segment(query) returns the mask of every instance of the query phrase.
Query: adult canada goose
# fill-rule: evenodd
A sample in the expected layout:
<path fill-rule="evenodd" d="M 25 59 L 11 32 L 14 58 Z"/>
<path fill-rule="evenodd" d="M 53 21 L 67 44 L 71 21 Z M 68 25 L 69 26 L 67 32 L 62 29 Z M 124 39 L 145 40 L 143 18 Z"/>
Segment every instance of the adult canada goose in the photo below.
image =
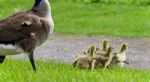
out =
<path fill-rule="evenodd" d="M 34 59 L 33 54 L 35 48 L 43 43 L 47 38 L 49 34 L 53 32 L 54 24 L 51 15 L 51 10 L 50 5 L 48 0 L 35 0 L 35 4 L 34 5 L 30 10 L 26 11 L 22 11 L 14 14 L 1 21 L 0 22 L 0 63 L 3 63 L 4 59 L 5 59 L 6 55 L 12 55 L 22 53 L 24 52 L 27 53 L 31 63 L 33 70 L 36 71 L 36 67 L 34 63 Z"/>
<path fill-rule="evenodd" d="M 128 44 L 124 43 L 123 45 L 122 43 L 122 46 L 119 52 L 120 53 L 116 53 L 113 58 L 112 65 L 116 65 L 120 67 L 124 67 L 125 64 L 129 64 L 126 60 L 126 53 L 125 52 L 128 48 Z"/>

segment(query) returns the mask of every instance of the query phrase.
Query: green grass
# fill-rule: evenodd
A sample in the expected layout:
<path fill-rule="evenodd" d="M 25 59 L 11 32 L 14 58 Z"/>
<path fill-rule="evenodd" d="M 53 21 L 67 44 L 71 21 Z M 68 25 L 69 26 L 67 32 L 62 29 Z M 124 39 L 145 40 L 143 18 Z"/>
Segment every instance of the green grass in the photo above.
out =
<path fill-rule="evenodd" d="M 71 2 L 66 2 L 62 0 L 60 1 L 53 1 L 51 2 L 52 8 L 52 12 L 53 18 L 55 22 L 55 32 L 61 34 L 65 34 L 84 35 L 101 35 L 117 37 L 139 38 L 146 37 L 150 37 L 150 6 L 139 6 L 133 5 L 113 4 L 103 4 L 99 3 L 95 4 L 87 4 L 80 2 L 75 3 Z M 12 14 L 15 10 L 29 9 L 32 5 L 33 4 L 33 0 L 19 0 L 21 1 L 13 0 L 0 0 L 0 17 L 1 19 Z"/>
<path fill-rule="evenodd" d="M 30 65 L 29 61 L 25 60 L 23 60 L 9 59 L 11 58 L 7 59 L 6 60 L 3 64 L 0 65 L 0 82 L 149 82 L 150 75 L 150 71 L 143 70 L 129 69 L 111 69 L 107 70 L 97 69 L 93 71 L 85 70 L 81 70 L 73 68 L 71 65 L 58 63 L 49 61 L 39 61 L 41 60 L 36 61 L 36 66 L 37 64 L 38 69 L 36 73 L 32 71 L 31 65 Z"/>
<path fill-rule="evenodd" d="M 51 3 L 52 7 L 52 10 L 53 18 L 55 22 L 55 29 L 56 33 L 61 34 L 87 35 L 96 35 L 100 36 L 103 35 L 117 37 L 139 38 L 146 37 L 150 37 L 150 6 L 143 6 L 116 4 L 118 5 L 112 4 L 100 4 L 102 3 L 94 4 L 87 4 L 81 3 L 65 2 L 63 0 L 59 1 L 54 1 Z M 37 73 L 33 72 L 30 64 L 28 60 L 23 60 L 5 59 L 7 60 L 3 63 L 5 64 L 0 65 L 0 82 L 149 82 L 150 75 L 150 71 L 148 70 L 124 69 L 114 69 L 106 70 L 98 69 L 93 71 L 74 69 L 71 65 L 53 62 L 51 61 L 39 61 L 41 60 L 36 61 L 36 64 L 38 68 Z M 0 19 L 2 19 L 10 15 L 16 10 L 28 9 L 32 6 L 33 2 L 33 0 L 0 0 Z"/>
<path fill-rule="evenodd" d="M 150 37 L 150 14 L 150 6 L 145 6 L 147 7 L 141 6 L 123 5 L 116 5 L 110 4 L 112 5 L 100 4 L 92 4 L 74 3 L 75 4 L 69 3 L 64 3 L 61 5 L 62 3 L 54 3 L 53 6 L 53 14 L 55 22 L 56 30 L 57 33 L 70 34 L 76 34 L 95 35 L 102 35 L 122 37 L 129 37 L 133 38 L 146 37 Z M 57 6 L 57 9 L 55 9 L 56 7 L 54 6 Z"/>

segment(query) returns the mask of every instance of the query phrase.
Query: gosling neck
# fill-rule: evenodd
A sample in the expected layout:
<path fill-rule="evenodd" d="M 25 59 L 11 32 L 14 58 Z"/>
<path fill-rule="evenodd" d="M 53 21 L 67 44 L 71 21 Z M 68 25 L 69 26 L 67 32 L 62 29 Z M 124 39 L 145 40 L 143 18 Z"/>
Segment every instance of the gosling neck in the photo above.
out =
<path fill-rule="evenodd" d="M 112 49 L 113 48 L 109 47 L 107 53 L 105 54 L 109 57 L 111 57 Z"/>
<path fill-rule="evenodd" d="M 106 51 L 108 50 L 109 46 L 109 44 L 103 44 L 103 50 Z"/>
<path fill-rule="evenodd" d="M 120 48 L 120 53 L 124 53 L 126 49 L 126 47 L 122 46 L 121 50 Z"/>

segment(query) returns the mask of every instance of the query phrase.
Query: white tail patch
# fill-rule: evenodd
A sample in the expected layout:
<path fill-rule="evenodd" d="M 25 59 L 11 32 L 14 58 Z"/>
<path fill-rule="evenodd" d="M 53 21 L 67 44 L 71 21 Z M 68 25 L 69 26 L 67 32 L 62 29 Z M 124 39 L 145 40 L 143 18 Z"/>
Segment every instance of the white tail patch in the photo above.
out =
<path fill-rule="evenodd" d="M 5 55 L 3 56 L 8 55 L 14 55 L 22 53 L 23 51 L 21 48 L 15 45 L 10 44 L 6 45 L 4 44 L 0 44 L 0 55 Z"/>

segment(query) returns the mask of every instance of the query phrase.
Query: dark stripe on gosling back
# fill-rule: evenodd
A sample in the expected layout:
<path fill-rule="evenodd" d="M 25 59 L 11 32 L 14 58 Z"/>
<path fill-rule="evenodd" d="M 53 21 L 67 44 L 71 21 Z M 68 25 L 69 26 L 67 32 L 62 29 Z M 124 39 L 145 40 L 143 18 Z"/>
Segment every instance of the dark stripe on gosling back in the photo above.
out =
<path fill-rule="evenodd" d="M 34 7 L 38 6 L 42 0 L 35 0 L 35 2 Z"/>

